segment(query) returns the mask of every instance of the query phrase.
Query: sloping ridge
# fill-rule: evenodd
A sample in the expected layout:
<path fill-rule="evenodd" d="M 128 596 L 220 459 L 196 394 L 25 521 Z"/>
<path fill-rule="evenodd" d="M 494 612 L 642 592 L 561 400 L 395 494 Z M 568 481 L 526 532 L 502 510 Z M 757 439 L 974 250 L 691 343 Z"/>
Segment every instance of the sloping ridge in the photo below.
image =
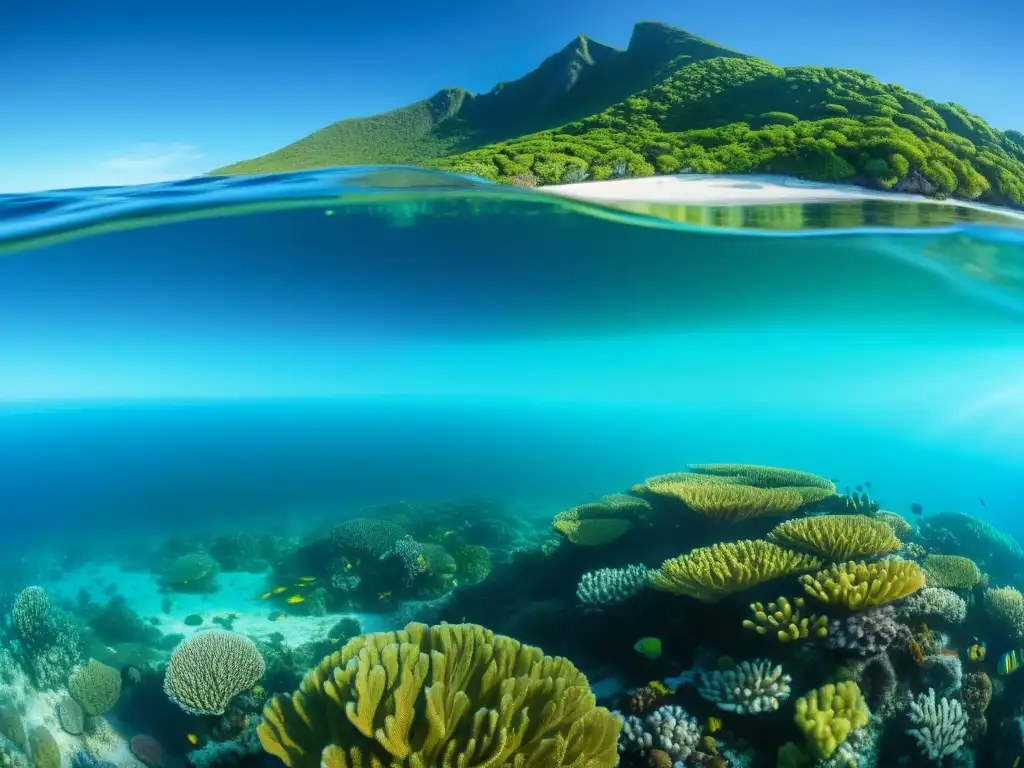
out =
<path fill-rule="evenodd" d="M 273 153 L 217 169 L 216 174 L 270 173 L 338 165 L 369 164 L 411 164 L 475 149 L 484 145 L 563 125 L 600 111 L 657 82 L 667 69 L 710 58 L 745 56 L 666 24 L 642 21 L 635 26 L 628 47 L 622 51 L 580 35 L 524 77 L 498 84 L 486 94 L 474 94 L 462 88 L 447 88 L 422 101 L 378 115 L 339 121 Z"/>

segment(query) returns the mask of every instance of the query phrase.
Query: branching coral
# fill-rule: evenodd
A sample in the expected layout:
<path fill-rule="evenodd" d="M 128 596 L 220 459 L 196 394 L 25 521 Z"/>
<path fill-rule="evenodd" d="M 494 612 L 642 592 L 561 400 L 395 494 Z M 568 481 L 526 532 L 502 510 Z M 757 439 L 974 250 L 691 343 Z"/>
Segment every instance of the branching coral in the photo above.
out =
<path fill-rule="evenodd" d="M 985 609 L 992 618 L 1004 626 L 1014 639 L 1024 639 L 1024 596 L 1015 587 L 1006 587 L 1004 588 L 988 588 L 984 594 L 984 601 Z"/>
<path fill-rule="evenodd" d="M 634 753 L 642 757 L 649 756 L 652 750 L 660 750 L 666 753 L 672 761 L 685 761 L 697 751 L 701 738 L 701 728 L 699 722 L 679 706 L 667 705 L 659 708 L 642 719 L 634 715 L 625 716 L 620 741 L 620 749 L 626 754 Z"/>
<path fill-rule="evenodd" d="M 801 577 L 806 593 L 825 603 L 844 606 L 852 610 L 858 610 L 900 599 L 920 589 L 924 583 L 924 574 L 915 562 L 895 558 L 872 563 L 851 562 L 835 565 L 812 576 L 808 575 Z"/>
<path fill-rule="evenodd" d="M 768 466 L 741 464 L 695 464 L 688 467 L 694 473 L 729 477 L 746 484 L 767 488 L 774 488 L 791 486 L 818 487 L 834 492 L 836 487 L 832 481 L 809 472 Z"/>
<path fill-rule="evenodd" d="M 795 723 L 805 734 L 810 749 L 819 757 L 826 758 L 832 755 L 840 745 L 846 741 L 851 732 L 867 725 L 870 713 L 857 684 L 850 680 L 834 684 L 829 684 L 810 692 L 796 701 Z"/>
<path fill-rule="evenodd" d="M 753 630 L 762 635 L 772 634 L 782 643 L 800 639 L 825 637 L 828 633 L 828 620 L 826 616 L 815 614 L 804 615 L 802 610 L 805 602 L 801 596 L 791 601 L 784 597 L 779 597 L 775 602 L 769 602 L 766 606 L 759 602 L 752 603 L 750 607 L 754 617 L 743 621 L 744 628 Z"/>
<path fill-rule="evenodd" d="M 723 522 L 737 522 L 758 517 L 784 516 L 793 513 L 804 504 L 804 496 L 797 491 L 780 488 L 762 488 L 738 484 L 681 482 L 677 479 L 669 480 L 652 479 L 647 481 L 647 487 L 655 494 L 681 501 L 687 508 L 704 516 Z"/>
<path fill-rule="evenodd" d="M 926 575 L 926 582 L 929 587 L 971 589 L 982 581 L 982 573 L 974 561 L 966 557 L 951 555 L 927 555 L 922 565 Z"/>
<path fill-rule="evenodd" d="M 905 643 L 910 637 L 910 630 L 896 620 L 894 608 L 888 604 L 871 608 L 843 619 L 834 620 L 829 627 L 827 642 L 829 647 L 854 653 L 861 656 L 871 656 L 885 651 L 900 637 Z"/>
<path fill-rule="evenodd" d="M 917 741 L 922 754 L 934 761 L 941 761 L 944 757 L 954 754 L 963 744 L 966 736 L 967 716 L 958 700 L 943 698 L 936 700 L 935 689 L 929 689 L 928 693 L 919 695 L 917 699 L 910 702 L 908 714 L 912 723 L 917 727 L 905 731 Z"/>
<path fill-rule="evenodd" d="M 623 602 L 631 598 L 647 587 L 651 570 L 641 565 L 632 565 L 625 568 L 605 568 L 586 573 L 582 576 L 575 592 L 581 605 L 590 608 L 599 608 Z"/>
<path fill-rule="evenodd" d="M 694 597 L 705 602 L 714 602 L 728 595 L 783 576 L 815 569 L 821 565 L 821 560 L 812 556 L 800 554 L 766 541 L 758 540 L 748 540 L 739 542 L 721 543 L 696 549 L 685 555 L 666 560 L 658 570 L 651 572 L 650 585 L 659 590 Z"/>
<path fill-rule="evenodd" d="M 888 525 L 862 515 L 823 515 L 786 521 L 780 524 L 769 534 L 769 538 L 778 543 L 802 550 L 807 550 L 831 560 L 847 560 L 854 557 L 884 555 L 901 549 L 903 544 Z"/>
<path fill-rule="evenodd" d="M 777 710 L 782 702 L 789 698 L 791 677 L 783 672 L 782 667 L 762 659 L 751 662 L 744 661 L 732 669 L 702 672 L 698 686 L 698 692 L 704 699 L 715 703 L 718 708 L 738 714 L 759 714 Z"/>
<path fill-rule="evenodd" d="M 594 768 L 612 768 L 618 760 L 617 743 L 622 721 L 596 703 L 585 676 L 564 658 L 543 656 L 542 651 L 475 625 L 408 625 L 404 630 L 357 636 L 311 671 L 296 692 L 269 702 L 257 731 L 264 748 L 290 768 L 356 768 L 372 766 L 456 768 L 471 765 L 514 766 L 524 768 L 554 768 L 585 765 Z"/>
<path fill-rule="evenodd" d="M 165 674 L 164 690 L 168 697 L 190 714 L 223 714 L 232 698 L 256 684 L 264 674 L 265 666 L 260 652 L 250 639 L 237 633 L 221 630 L 210 630 L 192 636 L 182 641 L 172 652 Z"/>
<path fill-rule="evenodd" d="M 965 621 L 967 613 L 967 606 L 965 600 L 955 593 L 947 589 L 932 587 L 926 587 L 910 595 L 899 604 L 898 613 L 901 618 L 906 619 L 928 617 L 939 617 L 951 623 L 960 624 Z"/>

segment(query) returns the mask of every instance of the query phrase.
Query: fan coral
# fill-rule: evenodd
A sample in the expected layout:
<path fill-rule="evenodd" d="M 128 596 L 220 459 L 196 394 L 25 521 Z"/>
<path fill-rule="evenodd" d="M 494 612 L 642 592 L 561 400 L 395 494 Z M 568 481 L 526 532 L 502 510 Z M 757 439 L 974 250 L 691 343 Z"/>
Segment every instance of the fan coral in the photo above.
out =
<path fill-rule="evenodd" d="M 738 714 L 759 714 L 777 710 L 782 702 L 789 698 L 791 677 L 783 672 L 781 666 L 773 666 L 770 661 L 762 659 L 751 662 L 745 661 L 728 670 L 715 670 L 701 674 L 697 692 L 705 699 L 714 703 L 718 708 Z"/>
<path fill-rule="evenodd" d="M 169 659 L 164 681 L 164 690 L 168 697 L 190 714 L 223 714 L 232 697 L 254 686 L 264 673 L 264 662 L 255 644 L 246 636 L 223 630 L 210 630 L 192 636 L 180 642 Z"/>
<path fill-rule="evenodd" d="M 1003 625 L 1010 633 L 1014 639 L 1024 639 L 1024 596 L 1016 588 L 1007 587 L 1005 588 L 990 588 L 985 591 L 984 596 L 985 609 L 992 618 Z"/>
<path fill-rule="evenodd" d="M 631 598 L 646 588 L 651 569 L 641 565 L 632 565 L 625 568 L 606 568 L 586 573 L 582 577 L 577 587 L 576 594 L 579 601 L 584 606 L 598 608 L 623 602 Z"/>
<path fill-rule="evenodd" d="M 965 621 L 967 613 L 967 606 L 965 600 L 955 593 L 948 589 L 933 587 L 926 587 L 910 595 L 899 604 L 898 611 L 899 616 L 905 619 L 918 618 L 929 616 L 939 617 L 951 623 L 960 624 Z"/>
<path fill-rule="evenodd" d="M 793 486 L 810 487 L 819 487 L 834 492 L 836 487 L 832 481 L 809 472 L 768 466 L 741 464 L 696 464 L 688 466 L 691 472 L 699 474 L 725 476 L 745 484 L 768 488 Z"/>
<path fill-rule="evenodd" d="M 542 768 L 585 765 L 595 768 L 612 768 L 618 760 L 617 743 L 622 721 L 596 704 L 586 677 L 565 658 L 544 656 L 542 651 L 472 624 L 428 626 L 410 623 L 404 630 L 357 636 L 311 671 L 294 694 L 276 698 L 266 706 L 258 732 L 263 748 L 292 768 L 318 768 L 322 766 L 398 765 L 419 766 L 484 764 Z"/>
<path fill-rule="evenodd" d="M 380 558 L 393 548 L 406 534 L 405 530 L 397 524 L 388 520 L 373 518 L 354 518 L 336 525 L 332 530 L 333 545 L 339 549 L 369 555 L 376 558 Z"/>
<path fill-rule="evenodd" d="M 757 517 L 790 515 L 804 504 L 804 496 L 797 491 L 780 488 L 763 488 L 734 484 L 714 484 L 671 481 L 667 482 L 649 480 L 647 486 L 655 494 L 679 500 L 691 510 L 709 518 L 724 522 L 737 522 Z"/>
<path fill-rule="evenodd" d="M 858 515 L 822 515 L 786 521 L 778 525 L 768 536 L 772 541 L 798 549 L 807 550 L 831 560 L 846 560 L 853 557 L 887 554 L 901 549 L 903 544 L 888 525 L 870 518 Z"/>
<path fill-rule="evenodd" d="M 766 607 L 758 601 L 749 605 L 754 615 L 753 620 L 748 619 L 743 621 L 742 626 L 747 629 L 751 629 L 762 635 L 774 633 L 778 640 L 783 643 L 808 637 L 821 638 L 828 634 L 828 621 L 826 616 L 814 614 L 803 616 L 802 611 L 805 602 L 803 597 L 795 598 L 792 602 L 780 596 L 775 602 L 769 602 Z"/>
<path fill-rule="evenodd" d="M 974 561 L 966 557 L 951 555 L 927 555 L 922 565 L 926 575 L 926 582 L 931 587 L 971 589 L 982 581 L 982 573 Z"/>
<path fill-rule="evenodd" d="M 909 704 L 909 717 L 916 727 L 905 731 L 917 741 L 922 754 L 935 762 L 955 752 L 963 745 L 966 736 L 967 716 L 958 700 L 942 698 L 937 701 L 935 691 L 931 688 L 927 694 L 922 694 Z"/>
<path fill-rule="evenodd" d="M 89 716 L 96 716 L 103 714 L 115 705 L 120 695 L 122 681 L 120 671 L 91 659 L 87 665 L 75 671 L 68 683 L 68 689 L 72 697 Z"/>
<path fill-rule="evenodd" d="M 829 647 L 847 651 L 863 656 L 871 656 L 885 651 L 900 637 L 904 643 L 910 638 L 910 630 L 896 620 L 896 610 L 890 605 L 882 605 L 864 611 L 841 620 L 834 620 L 829 627 L 827 642 Z"/>
<path fill-rule="evenodd" d="M 818 558 L 793 552 L 772 543 L 760 540 L 747 540 L 738 542 L 722 543 L 696 549 L 685 555 L 666 560 L 659 570 L 653 571 L 650 578 L 651 586 L 660 590 L 693 597 L 706 602 L 714 602 L 732 593 L 742 591 L 758 584 L 791 574 L 815 569 L 822 564 Z"/>
<path fill-rule="evenodd" d="M 873 563 L 849 562 L 833 566 L 812 576 L 802 576 L 801 580 L 808 594 L 825 603 L 844 606 L 852 610 L 857 610 L 894 601 L 915 592 L 923 586 L 925 576 L 916 562 L 893 558 Z"/>
<path fill-rule="evenodd" d="M 851 681 L 822 686 L 796 701 L 795 723 L 804 732 L 810 749 L 820 757 L 826 758 L 832 755 L 842 743 L 846 741 L 851 732 L 867 725 L 870 713 L 857 684 Z"/>
<path fill-rule="evenodd" d="M 645 756 L 650 754 L 653 750 L 660 750 L 666 753 L 672 761 L 685 761 L 696 752 L 701 738 L 701 728 L 696 718 L 690 716 L 680 706 L 662 706 L 642 720 L 636 716 L 628 716 L 624 719 L 620 741 L 620 750 L 625 753 L 638 753 Z"/>

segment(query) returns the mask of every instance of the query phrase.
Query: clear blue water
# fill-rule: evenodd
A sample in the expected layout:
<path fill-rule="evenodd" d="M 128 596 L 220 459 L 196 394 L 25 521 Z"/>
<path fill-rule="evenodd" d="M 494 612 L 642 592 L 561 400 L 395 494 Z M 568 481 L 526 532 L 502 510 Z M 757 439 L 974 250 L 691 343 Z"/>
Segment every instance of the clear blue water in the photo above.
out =
<path fill-rule="evenodd" d="M 96 628 L 96 605 L 116 594 L 167 636 L 193 631 L 184 616 L 240 613 L 244 632 L 264 640 L 282 630 L 290 642 L 307 630 L 307 609 L 261 593 L 301 574 L 335 523 L 379 505 L 484 499 L 524 526 L 517 535 L 534 556 L 551 545 L 554 513 L 695 463 L 730 462 L 797 468 L 838 480 L 839 491 L 868 484 L 880 506 L 915 520 L 910 510 L 967 512 L 1024 541 L 1024 218 L 1006 212 L 894 199 L 734 206 L 596 205 L 409 169 L 353 169 L 269 177 L 197 180 L 131 189 L 95 189 L 0 197 L 0 509 L 4 524 L 0 596 L 39 583 L 81 623 L 89 654 L 117 667 L 140 652 L 159 671 L 162 650 L 120 646 Z M 597 689 L 614 691 L 690 669 L 700 637 L 688 635 L 674 611 L 625 621 L 584 618 L 563 626 L 581 572 L 638 556 L 563 544 L 565 581 L 496 564 L 491 578 L 456 602 L 449 620 L 508 619 L 504 630 L 584 665 Z M 276 537 L 284 554 L 265 575 L 226 573 L 221 590 L 203 595 L 178 594 L 160 580 L 175 556 L 238 533 Z M 157 684 L 143 700 L 137 691 L 110 717 L 123 738 L 150 731 L 178 758 L 224 735 L 170 707 Z M 418 609 L 382 585 L 360 604 L 329 604 L 328 623 L 354 610 L 368 628 L 393 629 Z M 669 651 L 652 664 L 630 649 L 640 634 L 661 634 Z M 679 542 L 654 541 L 646 565 L 693 546 L 683 526 Z M 1016 640 L 992 631 L 992 660 Z M 774 754 L 775 744 L 762 733 L 754 743 Z M 917 754 L 902 744 L 886 754 Z"/>

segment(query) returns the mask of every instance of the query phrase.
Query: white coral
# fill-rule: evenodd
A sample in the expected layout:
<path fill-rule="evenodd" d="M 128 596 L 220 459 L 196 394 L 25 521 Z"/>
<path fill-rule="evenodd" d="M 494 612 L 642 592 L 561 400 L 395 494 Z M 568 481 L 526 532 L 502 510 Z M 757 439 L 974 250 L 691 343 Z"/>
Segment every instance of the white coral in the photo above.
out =
<path fill-rule="evenodd" d="M 783 674 L 782 667 L 762 658 L 753 662 L 743 661 L 732 670 L 704 672 L 697 690 L 703 698 L 716 704 L 720 709 L 738 714 L 757 714 L 778 710 L 782 702 L 789 698 L 791 677 L 787 674 Z"/>
<path fill-rule="evenodd" d="M 967 716 L 958 700 L 942 698 L 937 701 L 934 689 L 929 689 L 928 693 L 919 695 L 916 701 L 911 701 L 909 707 L 909 719 L 918 727 L 906 730 L 907 734 L 915 738 L 923 755 L 934 761 L 941 761 L 943 757 L 954 754 L 963 744 L 966 736 Z"/>
<path fill-rule="evenodd" d="M 924 616 L 938 616 L 951 623 L 960 624 L 966 620 L 967 606 L 965 600 L 949 589 L 929 587 L 920 590 L 910 595 L 899 605 L 898 614 L 902 619 L 917 618 Z"/>
<path fill-rule="evenodd" d="M 673 761 L 684 761 L 695 753 L 701 737 L 701 728 L 699 722 L 679 706 L 667 705 L 658 708 L 644 719 L 631 715 L 624 718 L 619 744 L 619 752 L 648 756 L 653 749 L 665 751 Z"/>
<path fill-rule="evenodd" d="M 578 585 L 576 594 L 581 604 L 586 607 L 597 608 L 626 601 L 645 588 L 651 571 L 643 565 L 632 565 L 625 568 L 606 568 L 586 573 L 582 577 Z"/>

